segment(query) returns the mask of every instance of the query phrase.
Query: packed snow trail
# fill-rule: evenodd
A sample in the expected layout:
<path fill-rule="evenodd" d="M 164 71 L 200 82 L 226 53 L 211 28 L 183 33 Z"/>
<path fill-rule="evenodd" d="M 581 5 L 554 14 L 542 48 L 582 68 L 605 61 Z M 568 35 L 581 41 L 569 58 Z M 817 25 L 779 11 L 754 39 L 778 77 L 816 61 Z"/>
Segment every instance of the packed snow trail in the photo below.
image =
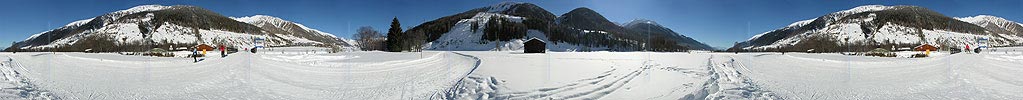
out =
<path fill-rule="evenodd" d="M 191 58 L 169 58 L 130 56 L 102 53 L 98 54 L 82 53 L 29 53 L 7 54 L 16 59 L 23 65 L 24 69 L 14 69 L 34 84 L 37 89 L 46 90 L 62 99 L 424 99 L 436 93 L 445 91 L 468 73 L 474 66 L 477 59 L 448 52 L 400 53 L 366 52 L 331 54 L 256 54 L 240 52 L 231 55 L 226 58 L 214 57 L 207 57 L 205 61 L 192 63 Z"/>
<path fill-rule="evenodd" d="M 735 58 L 726 58 L 720 57 L 716 58 L 713 56 L 707 59 L 707 66 L 710 72 L 708 72 L 710 79 L 705 82 L 703 86 L 703 91 L 700 91 L 693 95 L 687 95 L 684 99 L 695 99 L 702 100 L 706 99 L 717 100 L 752 99 L 762 100 L 781 99 L 773 93 L 763 89 L 754 82 L 744 75 L 738 70 L 744 70 L 745 66 L 738 65 L 734 59 Z"/>
<path fill-rule="evenodd" d="M 481 62 L 481 60 L 477 57 L 460 53 L 456 52 L 452 52 L 460 55 L 470 57 L 476 60 L 471 70 L 462 77 L 458 79 L 458 81 L 452 85 L 448 89 L 444 91 L 439 93 L 435 93 L 432 95 L 431 95 L 430 99 L 439 99 L 442 97 L 437 97 L 437 95 L 440 95 L 445 96 L 441 98 L 454 98 L 453 95 L 442 95 L 446 93 L 451 93 L 455 92 L 458 87 L 464 83 L 465 79 L 469 78 L 469 74 L 470 76 L 479 66 Z"/>
<path fill-rule="evenodd" d="M 27 79 L 22 76 L 16 69 L 23 69 L 22 65 L 15 62 L 13 58 L 8 57 L 4 61 L 0 61 L 0 75 L 2 75 L 0 85 L 0 99 L 35 99 L 44 100 L 59 99 L 49 92 L 45 90 L 41 90 L 37 88 Z"/>
<path fill-rule="evenodd" d="M 741 68 L 740 72 L 765 88 L 786 99 L 1014 99 L 1023 98 L 1019 94 L 1023 94 L 1023 79 L 1018 77 L 1023 75 L 1023 69 L 1021 60 L 998 60 L 997 58 L 1014 55 L 998 54 L 980 54 L 964 53 L 923 58 L 891 58 L 856 56 L 849 56 L 837 54 L 820 54 L 790 53 L 782 55 L 777 53 L 753 53 L 751 54 L 718 54 L 734 57 Z"/>

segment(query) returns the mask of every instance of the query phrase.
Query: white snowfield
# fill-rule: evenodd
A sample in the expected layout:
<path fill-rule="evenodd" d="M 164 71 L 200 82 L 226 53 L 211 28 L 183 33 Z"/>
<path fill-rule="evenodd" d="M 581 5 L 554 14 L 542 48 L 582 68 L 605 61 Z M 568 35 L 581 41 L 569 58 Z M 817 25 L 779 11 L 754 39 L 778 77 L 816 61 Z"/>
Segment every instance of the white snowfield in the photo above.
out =
<path fill-rule="evenodd" d="M 483 62 L 480 68 L 467 78 L 471 80 L 457 86 L 455 91 L 447 92 L 446 99 L 642 99 L 802 99 L 814 100 L 827 99 L 982 99 L 1007 100 L 1023 98 L 1023 77 L 1023 48 L 1000 48 L 996 51 L 979 54 L 963 53 L 950 55 L 933 53 L 931 58 L 888 58 L 857 56 L 848 56 L 839 54 L 775 53 L 743 53 L 739 54 L 727 53 L 654 53 L 636 52 L 616 53 L 602 52 L 580 53 L 576 52 L 568 53 L 557 52 L 545 54 L 522 54 L 503 52 L 471 52 L 465 53 L 481 58 Z"/>
<path fill-rule="evenodd" d="M 658 100 L 673 99 L 697 100 L 702 99 L 919 99 L 964 99 L 1009 100 L 1023 98 L 1023 77 L 1023 47 L 1001 48 L 982 53 L 934 54 L 928 58 L 887 58 L 843 55 L 839 54 L 779 53 L 715 53 L 701 52 L 685 53 L 619 52 L 554 52 L 543 54 L 524 54 L 516 52 L 484 51 L 429 51 L 421 53 L 359 52 L 328 53 L 315 51 L 323 48 L 295 47 L 266 49 L 256 54 L 244 52 L 235 53 L 225 58 L 216 57 L 216 52 L 199 63 L 193 63 L 191 58 L 165 58 L 87 53 L 0 53 L 2 79 L 0 99 L 241 99 L 353 99 L 357 100 L 424 99 L 599 99 L 621 100 L 652 99 Z"/>
<path fill-rule="evenodd" d="M 452 86 L 476 66 L 478 59 L 449 52 L 403 53 L 363 52 L 328 54 L 324 53 L 316 54 L 257 54 L 238 52 L 221 59 L 217 53 L 211 53 L 200 63 L 192 63 L 192 58 L 164 58 L 133 56 L 126 56 L 114 54 L 60 53 L 0 53 L 5 58 L 12 58 L 14 62 L 4 64 L 3 71 L 6 81 L 0 98 L 33 98 L 43 96 L 62 99 L 116 100 L 123 99 L 299 99 L 359 99 L 363 100 L 414 99 L 425 99 Z M 19 86 L 26 84 L 35 86 Z"/>

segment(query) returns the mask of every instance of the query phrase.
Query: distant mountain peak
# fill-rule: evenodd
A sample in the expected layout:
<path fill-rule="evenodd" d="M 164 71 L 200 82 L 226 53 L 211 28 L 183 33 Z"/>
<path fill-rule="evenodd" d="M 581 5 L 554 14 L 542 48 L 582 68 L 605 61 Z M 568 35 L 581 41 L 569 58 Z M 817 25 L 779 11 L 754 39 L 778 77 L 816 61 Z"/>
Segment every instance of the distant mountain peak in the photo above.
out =
<path fill-rule="evenodd" d="M 252 15 L 254 16 L 240 17 L 230 17 L 235 20 L 252 24 L 274 24 L 275 26 L 279 26 L 284 23 L 291 23 L 291 22 L 280 18 L 266 15 Z M 267 23 L 259 23 L 261 22 L 269 22 Z"/>
<path fill-rule="evenodd" d="M 652 20 L 644 19 L 635 19 L 621 26 L 625 27 L 632 26 L 640 24 L 648 24 L 658 26 L 662 26 L 656 22 Z"/>
<path fill-rule="evenodd" d="M 527 4 L 529 3 L 520 2 L 510 1 L 507 1 L 493 5 L 490 6 L 486 12 L 492 12 L 490 13 L 498 12 L 502 12 L 510 10 L 517 5 L 523 4 Z"/>
<path fill-rule="evenodd" d="M 618 24 L 608 21 L 604 16 L 597 12 L 585 7 L 580 7 L 570 11 L 567 13 L 563 14 L 556 19 L 555 23 L 564 24 L 578 28 L 587 29 L 598 29 L 597 25 L 601 27 L 608 26 L 619 26 Z"/>
<path fill-rule="evenodd" d="M 963 21 L 974 23 L 982 21 L 995 21 L 1002 22 L 1007 21 L 1011 22 L 1012 21 L 1003 18 L 991 15 L 976 15 L 978 16 L 964 17 L 957 17 L 956 19 Z"/>
<path fill-rule="evenodd" d="M 171 8 L 174 6 L 169 6 L 157 5 L 153 4 L 155 5 L 141 5 L 133 7 L 128 9 L 116 11 L 115 13 L 131 13 L 135 12 L 152 11 L 161 10 Z"/>
<path fill-rule="evenodd" d="M 894 8 L 895 6 L 877 5 L 862 5 L 864 6 L 859 6 L 849 9 L 841 11 L 838 12 L 849 13 L 855 13 L 871 11 L 887 10 L 888 9 Z"/>
<path fill-rule="evenodd" d="M 1023 37 L 1023 24 L 1018 23 L 1014 21 L 991 15 L 977 15 L 977 16 L 957 18 L 954 19 L 970 23 L 975 24 L 986 29 L 990 32 L 998 34 L 1003 34 L 1002 37 Z"/>
<path fill-rule="evenodd" d="M 579 7 L 577 8 L 576 8 L 570 11 L 569 13 L 574 12 L 578 12 L 576 13 L 581 12 L 590 12 L 595 13 L 597 12 L 587 7 Z"/>
<path fill-rule="evenodd" d="M 236 17 L 232 17 L 232 19 L 234 19 L 238 21 L 247 23 L 252 24 L 258 26 L 262 26 L 265 24 L 270 24 L 274 26 L 281 27 L 287 26 L 288 24 L 292 24 L 297 26 L 303 30 L 311 31 L 311 32 L 320 34 L 321 35 L 328 36 L 334 38 L 338 38 L 335 35 L 307 27 L 304 25 L 290 21 L 277 17 L 266 15 L 253 15 L 253 16 L 234 18 Z"/>

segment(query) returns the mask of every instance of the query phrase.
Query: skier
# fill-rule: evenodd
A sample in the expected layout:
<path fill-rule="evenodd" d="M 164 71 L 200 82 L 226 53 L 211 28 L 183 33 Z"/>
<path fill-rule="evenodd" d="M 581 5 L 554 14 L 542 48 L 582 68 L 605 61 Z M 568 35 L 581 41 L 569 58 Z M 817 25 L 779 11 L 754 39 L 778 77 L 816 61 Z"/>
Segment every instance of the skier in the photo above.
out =
<path fill-rule="evenodd" d="M 199 61 L 197 59 L 198 53 L 197 49 L 193 49 L 192 54 L 192 56 L 195 64 L 196 63 Z"/>
<path fill-rule="evenodd" d="M 221 45 L 220 44 L 219 49 L 221 52 L 222 58 L 225 57 L 226 57 L 226 55 L 225 46 Z"/>
<path fill-rule="evenodd" d="M 971 51 L 969 44 L 966 44 L 965 47 L 965 51 L 967 52 Z"/>

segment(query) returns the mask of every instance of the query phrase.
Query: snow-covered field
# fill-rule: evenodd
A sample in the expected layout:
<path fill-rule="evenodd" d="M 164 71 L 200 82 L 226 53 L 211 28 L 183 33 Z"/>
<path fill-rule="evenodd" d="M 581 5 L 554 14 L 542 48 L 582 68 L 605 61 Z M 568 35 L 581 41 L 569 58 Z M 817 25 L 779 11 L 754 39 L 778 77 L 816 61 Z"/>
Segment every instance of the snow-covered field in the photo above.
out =
<path fill-rule="evenodd" d="M 257 54 L 242 52 L 236 53 L 224 58 L 216 57 L 206 57 L 204 61 L 193 63 L 191 58 L 165 58 L 134 56 L 126 56 L 115 54 L 69 53 L 33 53 L 21 52 L 16 54 L 4 53 L 0 55 L 14 60 L 3 64 L 5 82 L 3 96 L 7 98 L 33 97 L 39 95 L 50 95 L 62 99 L 99 99 L 103 100 L 118 99 L 339 99 L 406 99 L 427 98 L 450 87 L 464 76 L 476 66 L 477 59 L 450 52 L 403 53 L 361 52 L 326 54 Z M 24 93 L 34 91 L 47 92 L 43 93 Z M 219 55 L 214 52 L 209 55 Z"/>
<path fill-rule="evenodd" d="M 500 51 L 429 51 L 421 53 L 361 52 L 326 53 L 323 48 L 293 47 L 262 50 L 256 54 L 241 52 L 225 57 L 213 56 L 194 64 L 191 59 L 181 57 L 169 58 L 130 56 L 106 53 L 56 53 L 40 52 L 0 53 L 2 80 L 0 84 L 0 99 L 43 99 L 47 98 L 70 99 L 357 99 L 361 100 L 394 99 L 658 99 L 917 99 L 1023 99 L 1023 73 L 1023 47 L 1000 48 L 996 51 L 981 53 L 939 54 L 926 58 L 889 58 L 827 54 L 789 53 L 717 53 L 587 52 L 555 52 L 544 54 L 528 54 Z"/>
<path fill-rule="evenodd" d="M 453 92 L 449 92 L 447 97 L 461 99 L 474 99 L 478 98 L 495 99 L 808 99 L 812 100 L 825 99 L 1020 99 L 1023 92 L 1023 64 L 1023 48 L 1015 47 L 979 54 L 963 53 L 951 55 L 934 52 L 930 58 L 890 58 L 859 56 L 848 56 L 839 54 L 775 53 L 652 53 L 638 52 L 616 53 L 571 53 L 523 54 L 500 52 L 471 52 L 465 53 L 481 58 L 483 62 L 480 68 L 467 79 L 474 80 L 462 84 Z"/>

